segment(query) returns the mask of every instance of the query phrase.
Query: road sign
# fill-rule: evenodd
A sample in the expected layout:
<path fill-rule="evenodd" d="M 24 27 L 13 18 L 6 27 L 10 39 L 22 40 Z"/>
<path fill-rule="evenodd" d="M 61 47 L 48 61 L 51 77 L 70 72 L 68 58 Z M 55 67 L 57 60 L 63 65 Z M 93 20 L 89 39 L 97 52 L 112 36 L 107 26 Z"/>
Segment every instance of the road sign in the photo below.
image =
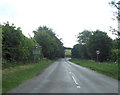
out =
<path fill-rule="evenodd" d="M 38 45 L 35 45 L 35 48 L 38 48 Z"/>
<path fill-rule="evenodd" d="M 97 49 L 96 54 L 100 54 L 100 51 L 98 50 Z"/>
<path fill-rule="evenodd" d="M 33 54 L 40 54 L 40 50 L 33 50 Z"/>

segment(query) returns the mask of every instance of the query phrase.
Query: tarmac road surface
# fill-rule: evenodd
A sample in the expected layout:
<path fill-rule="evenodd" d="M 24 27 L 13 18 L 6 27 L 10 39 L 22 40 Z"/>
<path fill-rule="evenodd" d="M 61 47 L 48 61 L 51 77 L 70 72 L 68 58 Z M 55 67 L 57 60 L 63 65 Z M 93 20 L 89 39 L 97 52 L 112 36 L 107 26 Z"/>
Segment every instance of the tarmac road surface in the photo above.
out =
<path fill-rule="evenodd" d="M 117 80 L 98 73 L 84 67 L 82 67 L 71 62 L 64 58 L 65 59 L 60 59 L 54 63 L 44 70 L 39 74 L 33 78 L 28 80 L 20 85 L 16 88 L 8 92 L 9 93 L 118 93 L 118 82 Z"/>

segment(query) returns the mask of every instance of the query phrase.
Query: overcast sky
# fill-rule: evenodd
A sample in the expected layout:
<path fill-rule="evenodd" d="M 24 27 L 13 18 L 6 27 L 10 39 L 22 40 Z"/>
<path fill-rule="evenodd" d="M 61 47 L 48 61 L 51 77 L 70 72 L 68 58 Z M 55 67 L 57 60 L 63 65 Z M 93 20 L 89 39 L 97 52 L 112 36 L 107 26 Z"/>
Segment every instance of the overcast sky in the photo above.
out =
<path fill-rule="evenodd" d="M 9 21 L 9 23 L 14 23 L 16 27 L 21 27 L 23 34 L 28 37 L 28 32 L 32 37 L 33 35 L 32 31 L 37 29 L 40 26 L 46 25 L 47 27 L 52 28 L 57 35 L 59 35 L 59 38 L 62 38 L 62 41 L 66 47 L 72 47 L 77 43 L 77 39 L 76 36 L 77 36 L 79 32 L 81 32 L 86 29 L 89 30 L 93 30 L 93 31 L 97 29 L 107 32 L 110 37 L 114 38 L 114 34 L 113 36 L 109 31 L 109 27 L 111 26 L 116 27 L 117 25 L 117 21 L 112 21 L 114 20 L 110 19 L 114 17 L 112 12 L 114 8 L 110 7 L 110 6 L 108 3 L 112 0 L 0 0 L 0 23 L 3 24 L 3 22 Z"/>

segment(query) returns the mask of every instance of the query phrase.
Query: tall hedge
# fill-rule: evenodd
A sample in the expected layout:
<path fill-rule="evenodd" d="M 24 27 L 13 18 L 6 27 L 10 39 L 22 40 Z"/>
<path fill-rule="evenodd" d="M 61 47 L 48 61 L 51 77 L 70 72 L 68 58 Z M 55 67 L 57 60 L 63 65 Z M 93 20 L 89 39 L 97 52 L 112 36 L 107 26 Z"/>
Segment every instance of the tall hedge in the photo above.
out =
<path fill-rule="evenodd" d="M 9 61 L 24 61 L 24 62 L 29 60 L 29 61 L 34 59 L 33 56 L 32 52 L 35 48 L 34 46 L 37 44 L 39 44 L 32 38 L 25 37 L 22 33 L 22 31 L 19 27 L 17 28 L 13 25 L 15 24 L 10 25 L 8 22 L 3 25 L 2 26 L 2 53 L 3 51 L 2 55 L 3 59 Z M 42 49 L 40 45 L 38 46 L 40 46 L 39 49 L 40 50 Z"/>

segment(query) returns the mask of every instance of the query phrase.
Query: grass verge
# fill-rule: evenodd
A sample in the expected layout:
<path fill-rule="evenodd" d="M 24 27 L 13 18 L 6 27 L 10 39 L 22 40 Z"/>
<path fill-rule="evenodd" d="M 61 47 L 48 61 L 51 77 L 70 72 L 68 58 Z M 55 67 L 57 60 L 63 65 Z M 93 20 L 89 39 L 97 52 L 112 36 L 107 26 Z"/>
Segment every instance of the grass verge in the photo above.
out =
<path fill-rule="evenodd" d="M 96 62 L 92 60 L 88 60 L 78 59 L 70 59 L 70 61 L 75 63 L 84 67 L 91 68 L 89 69 L 95 70 L 95 71 L 103 74 L 114 78 L 120 80 L 120 75 L 118 73 L 118 63 L 108 62 Z"/>
<path fill-rule="evenodd" d="M 26 80 L 31 78 L 38 74 L 40 72 L 54 62 L 55 60 L 54 61 L 48 60 L 42 60 L 38 63 L 34 64 L 35 63 L 31 64 L 23 64 L 18 66 L 12 67 L 5 69 L 2 70 L 2 93 L 4 93 L 16 87 L 20 84 Z"/>

